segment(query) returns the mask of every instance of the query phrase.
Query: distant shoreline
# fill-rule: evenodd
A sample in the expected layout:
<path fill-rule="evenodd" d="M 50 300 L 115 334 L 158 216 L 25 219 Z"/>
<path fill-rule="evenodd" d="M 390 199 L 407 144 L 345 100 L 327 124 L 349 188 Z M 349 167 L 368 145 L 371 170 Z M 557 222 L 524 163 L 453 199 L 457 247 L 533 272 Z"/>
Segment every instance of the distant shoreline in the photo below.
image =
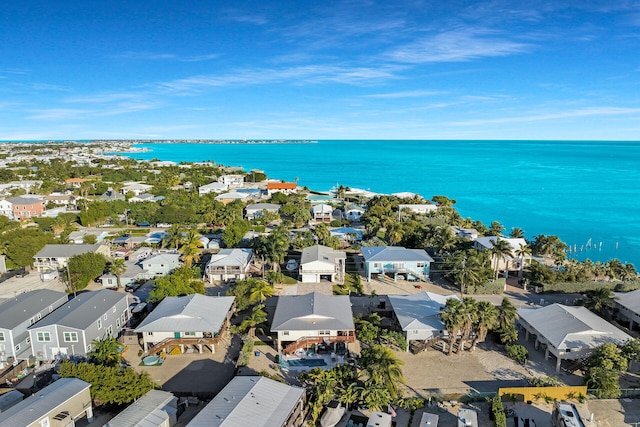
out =
<path fill-rule="evenodd" d="M 34 144 L 67 144 L 71 143 L 86 144 L 317 144 L 318 140 L 278 139 L 96 139 L 92 140 L 28 140 L 0 141 L 0 143 L 5 143 L 9 144 L 13 143 Z"/>

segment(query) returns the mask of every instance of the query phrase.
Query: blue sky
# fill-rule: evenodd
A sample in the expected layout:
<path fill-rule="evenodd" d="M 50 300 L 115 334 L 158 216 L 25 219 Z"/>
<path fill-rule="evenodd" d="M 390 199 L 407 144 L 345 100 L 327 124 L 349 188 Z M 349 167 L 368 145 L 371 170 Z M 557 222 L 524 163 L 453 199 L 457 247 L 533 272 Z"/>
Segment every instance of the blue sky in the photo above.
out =
<path fill-rule="evenodd" d="M 413 139 L 569 139 L 640 140 L 640 4 L 637 0 L 489 1 L 321 1 L 131 1 L 25 1 L 3 1 L 0 10 L 0 139 L 186 138 Z"/>

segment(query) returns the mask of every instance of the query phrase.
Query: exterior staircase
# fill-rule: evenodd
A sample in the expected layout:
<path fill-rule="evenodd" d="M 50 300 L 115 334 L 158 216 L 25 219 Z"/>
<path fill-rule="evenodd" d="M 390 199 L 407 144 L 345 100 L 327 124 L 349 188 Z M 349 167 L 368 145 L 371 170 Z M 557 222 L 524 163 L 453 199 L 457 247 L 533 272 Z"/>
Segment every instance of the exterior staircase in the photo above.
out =
<path fill-rule="evenodd" d="M 153 354 L 156 354 L 171 347 L 172 348 L 181 345 L 203 345 L 212 347 L 214 345 L 220 342 L 220 338 L 218 337 L 216 338 L 167 338 L 151 347 L 143 353 L 142 357 Z"/>
<path fill-rule="evenodd" d="M 294 353 L 296 350 L 310 346 L 314 344 L 318 344 L 327 343 L 332 344 L 338 342 L 351 343 L 355 342 L 355 334 L 350 333 L 350 335 L 344 336 L 333 336 L 304 337 L 297 340 L 284 347 L 283 351 L 282 351 L 284 355 L 288 355 Z"/>

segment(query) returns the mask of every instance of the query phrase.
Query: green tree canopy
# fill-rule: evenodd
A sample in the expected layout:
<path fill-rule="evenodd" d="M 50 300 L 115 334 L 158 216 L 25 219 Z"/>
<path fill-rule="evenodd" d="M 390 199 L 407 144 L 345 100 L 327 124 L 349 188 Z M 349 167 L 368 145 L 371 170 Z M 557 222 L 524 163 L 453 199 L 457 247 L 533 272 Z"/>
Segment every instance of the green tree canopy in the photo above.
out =
<path fill-rule="evenodd" d="M 27 228 L 23 229 L 13 229 L 2 234 L 2 251 L 6 256 L 8 268 L 18 268 L 33 264 L 33 256 L 47 244 L 56 242 L 52 233 L 46 233 L 39 229 L 35 228 Z"/>
<path fill-rule="evenodd" d="M 197 267 L 183 266 L 174 270 L 171 274 L 155 279 L 154 287 L 149 294 L 149 301 L 156 303 L 168 296 L 179 296 L 195 294 L 204 294 L 205 291 L 204 284 L 201 280 L 197 280 L 200 276 L 200 269 Z"/>
<path fill-rule="evenodd" d="M 104 273 L 108 262 L 103 254 L 91 252 L 72 256 L 69 260 L 67 268 L 67 273 L 63 278 L 71 281 L 68 284 L 68 291 L 73 292 L 84 289 L 91 281 L 96 279 Z"/>
<path fill-rule="evenodd" d="M 107 404 L 123 405 L 132 402 L 145 394 L 154 388 L 154 383 L 149 377 L 147 373 L 138 374 L 131 368 L 122 368 L 118 366 L 113 367 L 88 363 L 81 363 L 75 364 L 69 361 L 64 361 L 59 364 L 58 373 L 61 377 L 66 378 L 72 377 L 80 379 L 91 384 L 90 392 L 95 406 L 99 406 Z"/>

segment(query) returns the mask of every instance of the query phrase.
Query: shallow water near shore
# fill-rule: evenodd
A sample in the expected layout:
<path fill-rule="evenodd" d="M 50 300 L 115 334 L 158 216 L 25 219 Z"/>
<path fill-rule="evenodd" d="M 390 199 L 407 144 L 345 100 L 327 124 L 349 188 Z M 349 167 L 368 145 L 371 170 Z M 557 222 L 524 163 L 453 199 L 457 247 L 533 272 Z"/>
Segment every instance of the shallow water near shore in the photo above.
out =
<path fill-rule="evenodd" d="M 612 258 L 640 265 L 640 224 L 637 220 L 640 212 L 640 142 L 544 141 L 415 141 L 368 140 L 350 141 L 331 140 L 304 144 L 183 144 L 177 143 L 141 144 L 148 152 L 126 154 L 132 158 L 196 162 L 207 160 L 230 166 L 241 166 L 247 171 L 254 168 L 264 170 L 270 178 L 292 181 L 298 176 L 299 184 L 315 190 L 328 190 L 337 184 L 382 193 L 410 191 L 429 199 L 434 195 L 445 195 L 457 201 L 456 207 L 462 216 L 481 220 L 487 225 L 496 219 L 508 229 L 520 226 L 530 240 L 537 234 L 557 235 L 578 252 L 569 255 L 581 260 L 588 259 L 605 261 Z"/>

